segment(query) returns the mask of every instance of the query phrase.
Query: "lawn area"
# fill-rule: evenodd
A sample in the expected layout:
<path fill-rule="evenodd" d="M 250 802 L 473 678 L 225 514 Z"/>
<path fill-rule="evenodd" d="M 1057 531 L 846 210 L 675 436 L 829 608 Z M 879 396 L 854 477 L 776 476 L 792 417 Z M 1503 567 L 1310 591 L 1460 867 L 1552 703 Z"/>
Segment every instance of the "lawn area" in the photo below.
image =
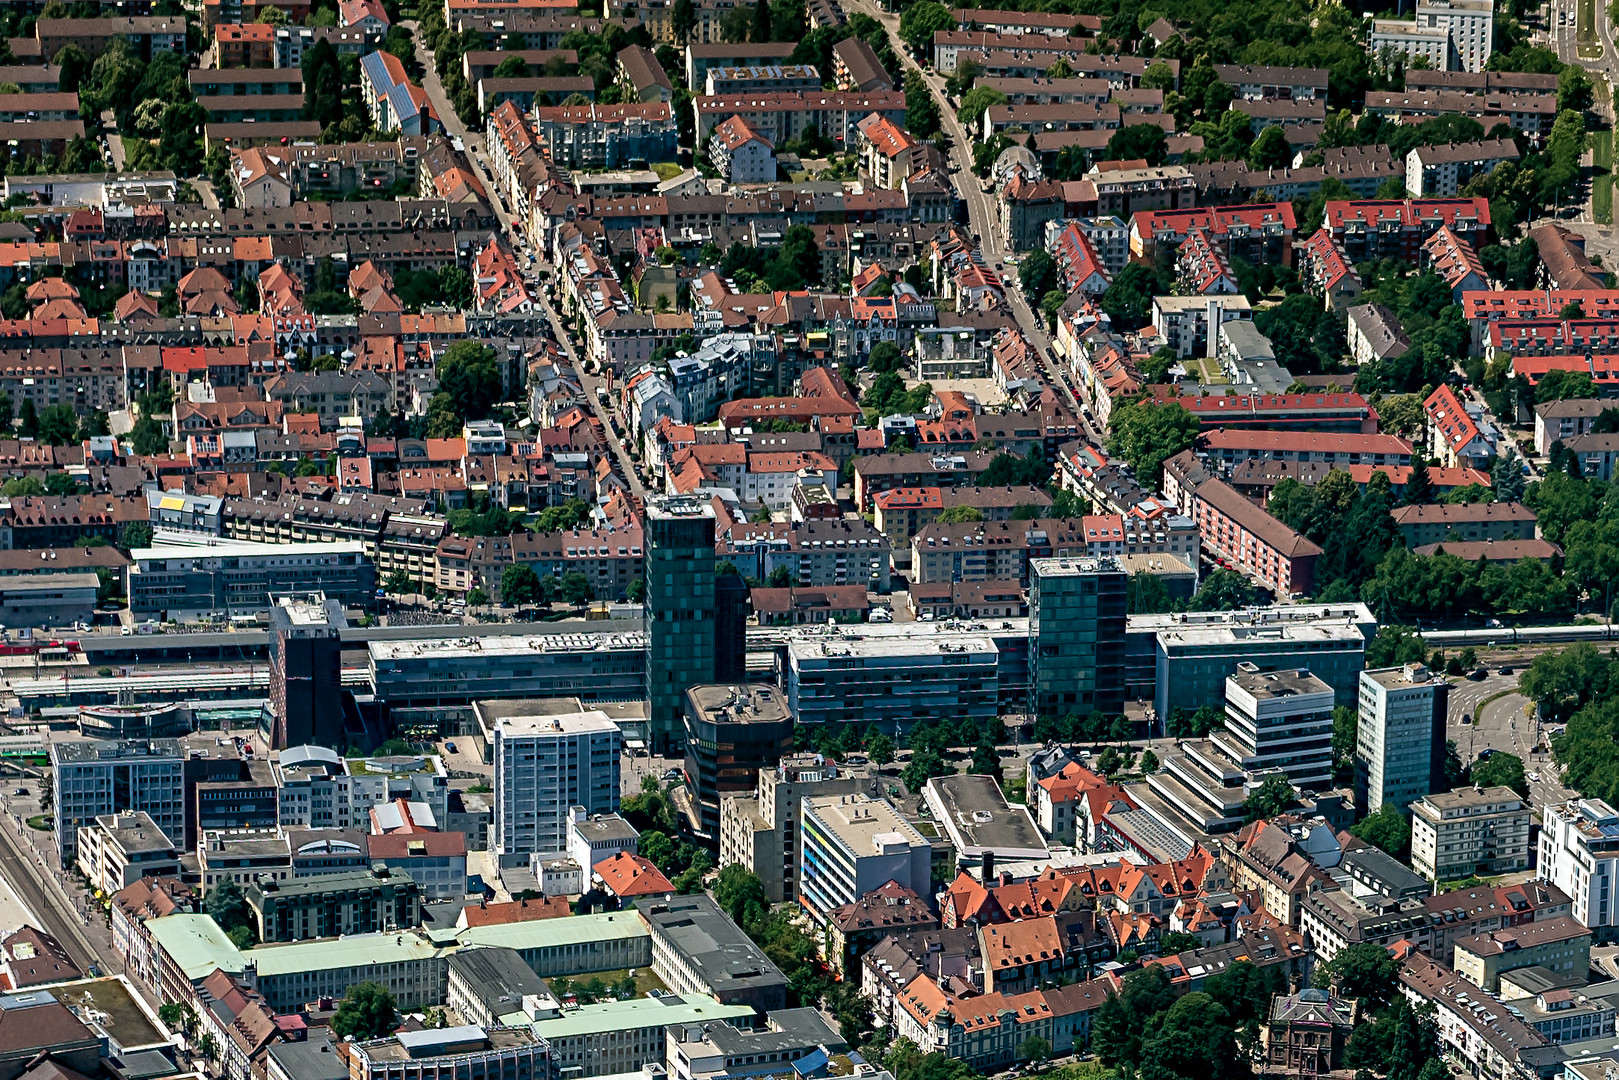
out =
<path fill-rule="evenodd" d="M 1590 132 L 1593 165 L 1597 175 L 1593 176 L 1592 193 L 1592 207 L 1594 220 L 1600 224 L 1612 224 L 1613 184 L 1612 168 L 1613 162 L 1613 131 L 1609 129 Z M 1599 79 L 1599 85 L 1604 85 Z"/>
<path fill-rule="evenodd" d="M 1577 20 L 1576 33 L 1577 51 L 1581 59 L 1599 59 L 1604 51 L 1596 32 L 1595 22 L 1597 15 L 1596 0 L 1581 0 L 1577 6 Z"/>
<path fill-rule="evenodd" d="M 41 831 L 50 831 L 53 827 L 50 815 L 41 814 L 27 818 L 26 821 L 29 827 Z"/>
<path fill-rule="evenodd" d="M 668 181 L 679 175 L 684 169 L 676 162 L 657 162 L 651 164 L 650 168 L 659 176 L 660 181 Z"/>
<path fill-rule="evenodd" d="M 599 1000 L 615 1000 L 611 992 L 613 987 L 627 978 L 633 978 L 635 987 L 633 997 L 641 998 L 650 990 L 666 991 L 668 987 L 648 967 L 629 970 L 618 970 L 571 978 L 556 978 L 548 980 L 548 986 L 559 999 L 570 992 L 578 994 L 581 1003 L 593 998 Z"/>
<path fill-rule="evenodd" d="M 1226 381 L 1224 374 L 1218 362 L 1200 357 L 1191 357 L 1182 362 L 1189 373 L 1198 379 L 1201 384 L 1212 384 Z"/>

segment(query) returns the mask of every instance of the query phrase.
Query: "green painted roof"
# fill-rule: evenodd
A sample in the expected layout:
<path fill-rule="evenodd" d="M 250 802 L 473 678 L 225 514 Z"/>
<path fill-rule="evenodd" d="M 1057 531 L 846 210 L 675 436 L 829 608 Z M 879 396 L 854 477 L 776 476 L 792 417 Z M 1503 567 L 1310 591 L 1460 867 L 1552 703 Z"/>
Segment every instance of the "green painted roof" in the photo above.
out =
<path fill-rule="evenodd" d="M 250 952 L 260 978 L 280 976 L 313 970 L 358 967 L 429 959 L 442 951 L 432 943 L 414 932 L 383 932 L 279 945 L 258 946 Z"/>
<path fill-rule="evenodd" d="M 649 937 L 649 932 L 643 921 L 633 912 L 616 912 L 528 921 L 468 928 L 456 931 L 452 938 L 463 946 L 509 947 L 518 950 L 565 946 L 585 943 Z M 447 944 L 443 935 L 435 935 L 435 940 Z"/>
<path fill-rule="evenodd" d="M 582 1006 L 555 1019 L 538 1021 L 531 1026 L 535 1034 L 547 1039 L 555 1039 L 647 1027 L 746 1018 L 754 1015 L 754 1010 L 749 1006 L 719 1004 L 711 997 L 696 995 L 655 997 L 644 997 Z"/>
<path fill-rule="evenodd" d="M 155 942 L 174 959 L 189 980 L 194 982 L 203 979 L 218 967 L 232 974 L 241 974 L 246 966 L 243 955 L 209 915 L 177 913 L 150 920 L 144 925 Z"/>

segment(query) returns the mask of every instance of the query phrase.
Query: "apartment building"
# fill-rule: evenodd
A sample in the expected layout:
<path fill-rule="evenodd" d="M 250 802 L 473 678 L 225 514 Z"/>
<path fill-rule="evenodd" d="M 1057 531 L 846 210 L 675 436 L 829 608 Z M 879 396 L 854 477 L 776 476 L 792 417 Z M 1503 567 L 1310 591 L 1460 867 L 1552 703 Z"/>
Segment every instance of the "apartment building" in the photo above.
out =
<path fill-rule="evenodd" d="M 1619 813 L 1601 799 L 1581 799 L 1544 807 L 1536 866 L 1542 877 L 1572 897 L 1572 917 L 1595 932 L 1601 941 L 1613 941 L 1619 921 L 1619 899 L 1614 896 L 1614 881 L 1619 878 Z"/>
<path fill-rule="evenodd" d="M 857 901 L 891 881 L 921 896 L 931 891 L 931 845 L 889 802 L 862 793 L 806 799 L 802 807 L 802 842 L 799 866 L 799 900 L 815 921 L 823 925 L 834 909 Z"/>
<path fill-rule="evenodd" d="M 1210 336 L 1224 322 L 1253 319 L 1252 307 L 1243 295 L 1187 296 L 1154 296 L 1152 307 L 1152 325 L 1166 344 L 1180 358 L 1211 355 Z"/>
<path fill-rule="evenodd" d="M 503 855 L 563 852 L 569 845 L 570 807 L 582 807 L 587 814 L 615 813 L 619 810 L 622 737 L 618 726 L 599 710 L 581 710 L 573 702 L 523 701 L 486 701 L 476 704 L 483 725 L 492 729 L 491 751 L 494 763 L 494 827 L 491 846 Z"/>
<path fill-rule="evenodd" d="M 1457 973 L 1483 990 L 1496 992 L 1504 973 L 1528 967 L 1538 967 L 1566 977 L 1583 978 L 1589 969 L 1592 932 L 1573 918 L 1562 916 L 1459 939 L 1454 943 L 1454 966 Z"/>
<path fill-rule="evenodd" d="M 1256 65 L 1215 64 L 1215 76 L 1232 90 L 1236 98 L 1244 102 L 1271 99 L 1296 100 L 1312 100 L 1326 98 L 1329 74 L 1326 69 Z"/>
<path fill-rule="evenodd" d="M 822 758 L 815 754 L 795 754 L 782 757 L 773 767 L 758 769 L 756 789 L 752 795 L 729 795 L 721 799 L 720 864 L 741 863 L 758 877 L 771 903 L 791 902 L 797 898 L 801 839 L 801 804 L 808 799 L 845 796 L 869 789 L 871 780 L 866 771 Z"/>
<path fill-rule="evenodd" d="M 1523 540 L 1535 538 L 1537 530 L 1535 512 L 1519 502 L 1472 504 L 1423 504 L 1400 507 L 1392 512 L 1394 523 L 1409 547 L 1443 543 L 1447 538 L 1466 541 Z"/>
<path fill-rule="evenodd" d="M 1391 465 L 1409 466 L 1414 448 L 1408 441 L 1387 434 L 1315 434 L 1302 432 L 1225 429 L 1208 432 L 1200 437 L 1197 448 L 1200 454 L 1229 469 L 1255 458 L 1302 462 L 1321 462 L 1333 467 L 1360 465 L 1382 466 Z"/>
<path fill-rule="evenodd" d="M 1531 808 L 1510 788 L 1498 786 L 1489 788 L 1462 788 L 1428 794 L 1411 803 L 1412 865 L 1417 872 L 1434 881 L 1453 880 L 1518 871 L 1529 865 Z"/>
<path fill-rule="evenodd" d="M 1619 466 L 1619 438 L 1613 434 L 1592 432 L 1567 439 L 1566 448 L 1579 459 L 1583 476 L 1604 481 L 1611 480 Z"/>
<path fill-rule="evenodd" d="M 1198 527 L 1204 547 L 1283 596 L 1307 593 L 1311 586 L 1315 561 L 1322 549 L 1219 480 L 1211 480 L 1199 486 L 1192 498 L 1193 519 Z M 1300 436 L 1305 439 L 1321 438 L 1317 436 Z"/>
<path fill-rule="evenodd" d="M 1137 261 L 1153 261 L 1160 243 L 1178 249 L 1192 228 L 1203 229 L 1229 260 L 1240 258 L 1252 264 L 1266 263 L 1293 265 L 1293 239 L 1298 227 L 1291 202 L 1272 202 L 1235 206 L 1172 210 L 1139 211 L 1130 217 L 1130 256 Z"/>
<path fill-rule="evenodd" d="M 1413 148 L 1406 157 L 1405 187 L 1409 195 L 1419 198 L 1453 197 L 1476 175 L 1489 172 L 1505 161 L 1518 161 L 1520 156 L 1515 142 L 1509 138 Z"/>
<path fill-rule="evenodd" d="M 180 873 L 179 852 L 176 843 L 161 830 L 145 812 L 135 812 L 99 816 L 93 826 L 81 828 L 77 841 L 77 866 L 93 887 L 110 896 L 145 877 L 178 877 Z"/>
<path fill-rule="evenodd" d="M 1590 432 L 1598 415 L 1605 409 L 1612 407 L 1611 403 L 1599 398 L 1586 399 L 1568 399 L 1537 404 L 1535 408 L 1535 446 L 1538 454 L 1549 454 L 1552 442 L 1565 441 Z"/>
<path fill-rule="evenodd" d="M 1327 201 L 1324 226 L 1354 264 L 1390 258 L 1414 267 L 1419 260 L 1423 243 L 1444 226 L 1476 250 L 1484 244 L 1489 236 L 1491 224 L 1488 200 L 1480 198 Z"/>
<path fill-rule="evenodd" d="M 911 581 L 920 584 L 960 581 L 1015 580 L 1027 584 L 1030 558 L 1081 556 L 1086 553 L 1086 537 L 1082 522 L 1076 519 L 1035 518 L 1030 520 L 950 523 L 936 521 L 924 526 L 910 540 Z"/>
<path fill-rule="evenodd" d="M 256 922 L 260 942 L 286 942 L 412 928 L 421 923 L 421 889 L 411 877 L 382 866 L 367 870 L 335 873 L 288 881 L 256 880 L 245 888 L 244 897 Z"/>
<path fill-rule="evenodd" d="M 645 103 L 602 105 L 551 106 L 534 109 L 534 131 L 547 147 L 556 163 L 568 168 L 621 168 L 633 159 L 666 160 L 674 151 L 676 128 L 670 104 L 660 101 Z M 708 132 L 701 136 L 705 143 Z"/>

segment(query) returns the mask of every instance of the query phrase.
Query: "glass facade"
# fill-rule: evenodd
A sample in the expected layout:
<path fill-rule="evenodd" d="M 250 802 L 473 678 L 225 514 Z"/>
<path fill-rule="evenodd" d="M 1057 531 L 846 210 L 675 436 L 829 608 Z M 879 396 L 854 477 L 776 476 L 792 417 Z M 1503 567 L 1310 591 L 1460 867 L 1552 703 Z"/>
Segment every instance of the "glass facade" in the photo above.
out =
<path fill-rule="evenodd" d="M 1029 712 L 1036 716 L 1086 715 L 1097 710 L 1109 715 L 1122 714 L 1125 694 L 1124 664 L 1125 644 L 1126 575 L 1119 561 L 1111 558 L 1035 559 L 1030 561 L 1030 691 Z"/>
<path fill-rule="evenodd" d="M 703 500 L 686 497 L 668 497 L 651 501 L 646 517 L 646 595 L 643 613 L 648 646 L 646 680 L 650 737 L 655 749 L 664 753 L 684 740 L 684 692 L 692 686 L 715 682 L 716 622 L 714 537 L 715 520 L 712 509 Z"/>

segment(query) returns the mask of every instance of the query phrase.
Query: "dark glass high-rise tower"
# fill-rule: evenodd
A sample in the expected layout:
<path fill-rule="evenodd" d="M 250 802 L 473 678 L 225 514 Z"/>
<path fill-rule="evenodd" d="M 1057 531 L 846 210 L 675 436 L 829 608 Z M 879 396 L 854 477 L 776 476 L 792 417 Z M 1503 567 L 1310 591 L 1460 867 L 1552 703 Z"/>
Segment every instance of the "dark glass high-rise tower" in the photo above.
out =
<path fill-rule="evenodd" d="M 1126 574 L 1118 560 L 1108 557 L 1030 559 L 1030 712 L 1034 717 L 1075 715 L 1086 716 L 1095 710 L 1111 716 L 1123 713 L 1126 597 Z"/>
<path fill-rule="evenodd" d="M 647 638 L 647 686 L 649 733 L 654 750 L 664 754 L 684 741 L 684 696 L 689 687 L 716 682 L 717 615 L 715 581 L 715 517 L 711 506 L 703 499 L 686 496 L 670 496 L 650 499 L 646 512 L 644 624 Z"/>
<path fill-rule="evenodd" d="M 340 631 L 348 625 L 339 602 L 320 593 L 274 597 L 270 607 L 269 648 L 271 675 L 268 727 L 271 750 L 310 744 L 340 749 L 344 742 Z"/>

